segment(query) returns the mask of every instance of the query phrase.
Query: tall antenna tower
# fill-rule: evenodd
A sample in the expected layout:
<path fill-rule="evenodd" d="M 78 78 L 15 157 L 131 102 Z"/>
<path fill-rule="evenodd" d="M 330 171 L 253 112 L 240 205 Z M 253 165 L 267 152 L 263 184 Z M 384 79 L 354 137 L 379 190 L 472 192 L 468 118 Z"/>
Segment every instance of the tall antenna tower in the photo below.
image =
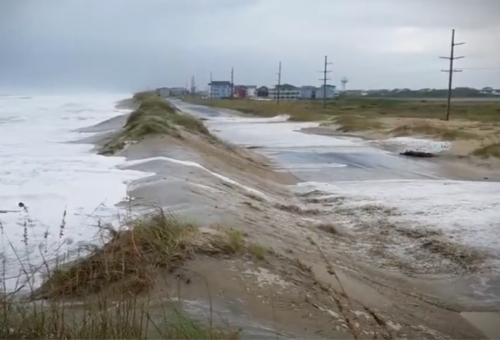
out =
<path fill-rule="evenodd" d="M 347 79 L 349 78 L 343 77 L 341 80 L 342 87 L 342 91 L 346 92 L 344 91 L 346 91 L 346 86 L 349 80 Z"/>
<path fill-rule="evenodd" d="M 442 70 L 442 72 L 449 72 L 448 87 L 447 107 L 446 116 L 446 120 L 448 121 L 450 117 L 451 98 L 452 94 L 452 83 L 453 73 L 456 72 L 462 72 L 462 70 L 456 69 L 453 68 L 453 64 L 454 60 L 464 58 L 464 56 L 455 57 L 454 54 L 454 47 L 456 46 L 465 44 L 465 42 L 457 43 L 455 43 L 455 29 L 452 29 L 451 46 L 450 57 L 439 57 L 443 59 L 447 59 L 450 61 L 448 70 Z"/>

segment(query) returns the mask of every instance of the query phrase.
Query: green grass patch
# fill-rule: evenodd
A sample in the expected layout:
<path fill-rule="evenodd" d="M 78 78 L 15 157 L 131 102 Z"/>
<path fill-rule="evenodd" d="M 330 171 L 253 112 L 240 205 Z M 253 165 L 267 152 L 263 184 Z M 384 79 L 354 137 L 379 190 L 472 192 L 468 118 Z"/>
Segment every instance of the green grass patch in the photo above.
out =
<path fill-rule="evenodd" d="M 253 243 L 249 245 L 248 246 L 248 252 L 255 258 L 260 261 L 265 260 L 265 257 L 267 253 L 267 249 L 259 244 Z"/>
<path fill-rule="evenodd" d="M 500 143 L 497 143 L 485 146 L 484 146 L 475 150 L 473 153 L 473 155 L 483 158 L 489 158 L 491 157 L 500 158 Z"/>
<path fill-rule="evenodd" d="M 185 97 L 186 101 L 204 105 L 237 110 L 241 112 L 265 117 L 269 117 L 281 114 L 290 114 L 290 120 L 301 121 L 314 121 L 327 119 L 337 115 L 352 114 L 369 118 L 386 117 L 402 117 L 423 118 L 444 119 L 446 111 L 446 102 L 442 100 L 422 100 L 350 97 L 342 97 L 328 102 L 325 108 L 320 101 L 309 101 L 305 100 L 283 101 L 278 104 L 274 101 L 261 101 L 246 99 L 202 99 L 198 97 Z M 451 119 L 461 119 L 486 122 L 500 121 L 500 101 L 457 101 L 452 104 Z"/>

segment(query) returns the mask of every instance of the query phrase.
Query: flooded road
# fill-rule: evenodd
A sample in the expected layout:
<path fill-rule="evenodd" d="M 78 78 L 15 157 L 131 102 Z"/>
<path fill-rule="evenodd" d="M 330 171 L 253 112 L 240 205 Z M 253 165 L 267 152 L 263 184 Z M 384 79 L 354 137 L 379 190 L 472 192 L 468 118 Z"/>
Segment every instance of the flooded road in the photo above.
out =
<path fill-rule="evenodd" d="M 217 109 L 175 101 L 174 103 L 183 111 L 207 120 L 206 124 L 212 132 L 222 139 L 234 144 L 258 149 L 275 161 L 278 167 L 291 171 L 304 181 L 322 181 L 326 182 L 356 180 L 439 178 L 439 167 L 432 163 L 405 157 L 371 146 L 360 138 L 336 136 L 326 136 L 303 133 L 298 130 L 317 126 L 317 123 L 307 123 L 288 122 L 285 115 L 269 118 L 242 118 Z"/>
<path fill-rule="evenodd" d="M 285 115 L 271 118 L 252 118 L 242 117 L 226 110 L 190 104 L 174 100 L 173 104 L 183 111 L 204 119 L 208 128 L 221 139 L 237 145 L 248 147 L 269 157 L 277 168 L 294 174 L 301 181 L 291 189 L 299 193 L 319 192 L 326 197 L 333 196 L 346 198 L 344 207 L 355 209 L 368 206 L 384 206 L 397 212 L 387 218 L 390 223 L 410 230 L 438 232 L 448 243 L 459 244 L 487 255 L 486 263 L 482 271 L 473 275 L 464 274 L 455 284 L 459 297 L 452 296 L 465 305 L 472 306 L 500 308 L 500 182 L 465 181 L 450 177 L 439 162 L 405 157 L 398 153 L 380 149 L 373 143 L 356 137 L 315 135 L 306 133 L 300 130 L 318 126 L 316 122 L 288 122 Z M 401 257 L 411 258 L 409 251 L 411 244 L 396 244 L 391 251 Z M 446 274 L 440 285 L 444 292 L 449 286 L 450 276 Z M 435 287 L 440 287 L 439 279 L 434 278 Z"/>

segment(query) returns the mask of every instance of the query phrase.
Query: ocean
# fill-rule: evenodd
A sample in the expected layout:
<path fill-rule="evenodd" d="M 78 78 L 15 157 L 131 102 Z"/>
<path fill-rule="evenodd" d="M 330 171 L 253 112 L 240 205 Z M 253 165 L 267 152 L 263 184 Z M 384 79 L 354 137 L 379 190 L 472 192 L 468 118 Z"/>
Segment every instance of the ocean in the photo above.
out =
<path fill-rule="evenodd" d="M 124 212 L 115 205 L 127 197 L 127 183 L 146 175 L 142 172 L 119 169 L 118 165 L 124 162 L 123 158 L 97 155 L 92 144 L 83 144 L 78 141 L 93 134 L 81 132 L 77 130 L 125 113 L 129 110 L 115 108 L 116 101 L 130 96 L 125 95 L 45 96 L 0 96 L 0 240 L 1 271 L 11 290 L 22 283 L 16 279 L 28 268 L 35 270 L 42 265 L 42 259 L 53 261 L 85 245 L 99 242 L 99 227 L 111 223 L 116 224 Z"/>

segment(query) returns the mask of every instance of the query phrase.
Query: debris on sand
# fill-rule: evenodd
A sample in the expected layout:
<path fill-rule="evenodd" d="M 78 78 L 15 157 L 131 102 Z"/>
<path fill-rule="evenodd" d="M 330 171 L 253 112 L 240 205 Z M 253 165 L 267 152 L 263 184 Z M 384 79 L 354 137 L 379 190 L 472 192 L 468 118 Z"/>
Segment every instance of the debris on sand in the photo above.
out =
<path fill-rule="evenodd" d="M 293 204 L 289 205 L 285 204 L 278 203 L 274 205 L 275 207 L 276 208 L 280 210 L 298 214 L 303 215 L 318 215 L 322 212 L 321 211 L 317 209 L 306 209 Z"/>
<path fill-rule="evenodd" d="M 322 224 L 318 224 L 316 227 L 321 230 L 331 234 L 337 234 L 338 232 L 337 228 L 334 225 L 326 223 L 320 223 Z"/>
<path fill-rule="evenodd" d="M 437 156 L 435 154 L 428 152 L 418 151 L 410 150 L 406 150 L 408 151 L 401 152 L 400 155 L 415 157 L 428 158 Z"/>

